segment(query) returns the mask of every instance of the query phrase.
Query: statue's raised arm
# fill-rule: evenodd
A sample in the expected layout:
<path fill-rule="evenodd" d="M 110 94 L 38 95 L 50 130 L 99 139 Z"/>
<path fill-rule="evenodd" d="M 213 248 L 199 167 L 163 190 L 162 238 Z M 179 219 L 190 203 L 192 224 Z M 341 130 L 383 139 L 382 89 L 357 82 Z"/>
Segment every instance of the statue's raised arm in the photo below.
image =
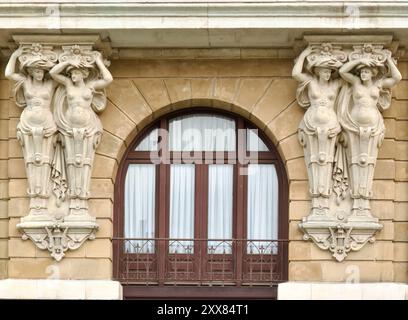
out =
<path fill-rule="evenodd" d="M 54 94 L 55 84 L 50 77 L 48 71 L 54 66 L 58 55 L 52 51 L 52 47 L 34 44 L 21 46 L 12 54 L 5 70 L 5 76 L 15 82 L 13 92 L 15 103 L 20 107 L 24 108 L 17 126 L 17 138 L 22 147 L 28 182 L 28 194 L 30 198 L 30 208 L 29 217 L 38 220 L 45 220 L 49 218 L 49 213 L 47 207 L 50 194 L 49 181 L 57 129 L 51 110 L 51 102 Z"/>
<path fill-rule="evenodd" d="M 395 86 L 396 84 L 402 80 L 402 76 L 395 63 L 391 56 L 392 55 L 388 55 L 386 61 L 390 71 L 391 77 L 386 78 L 382 80 L 382 87 L 385 88 L 391 88 Z"/>
<path fill-rule="evenodd" d="M 308 172 L 310 190 L 312 202 L 311 215 L 318 218 L 328 214 L 329 206 L 329 199 L 331 192 L 331 180 L 337 136 L 341 130 L 335 110 L 335 105 L 341 84 L 338 78 L 338 70 L 346 58 L 346 54 L 336 47 L 326 43 L 319 46 L 307 47 L 300 55 L 294 66 L 292 73 L 293 77 L 299 81 L 296 96 L 299 105 L 307 110 L 299 126 L 298 134 L 299 140 L 304 149 L 305 161 Z"/>
<path fill-rule="evenodd" d="M 101 112 L 106 107 L 106 95 L 103 89 L 112 82 L 112 76 L 105 66 L 100 53 L 80 46 L 72 46 L 60 55 L 59 62 L 51 71 L 52 77 L 61 84 L 55 95 L 55 102 L 54 115 L 64 147 L 64 152 L 67 171 L 68 189 L 67 193 L 70 204 L 70 210 L 66 220 L 91 220 L 88 210 L 89 187 L 94 156 L 103 131 L 102 125 L 96 113 Z"/>

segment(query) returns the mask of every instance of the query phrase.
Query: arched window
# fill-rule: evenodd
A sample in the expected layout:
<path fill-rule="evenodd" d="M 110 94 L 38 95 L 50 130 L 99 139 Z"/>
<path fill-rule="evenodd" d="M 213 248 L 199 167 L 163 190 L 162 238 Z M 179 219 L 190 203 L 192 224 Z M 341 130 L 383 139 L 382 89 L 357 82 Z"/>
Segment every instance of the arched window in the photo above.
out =
<path fill-rule="evenodd" d="M 200 288 L 219 288 L 218 292 L 222 297 L 222 287 L 235 292 L 237 297 L 244 297 L 239 292 L 244 288 L 254 288 L 251 296 L 273 296 L 276 284 L 287 279 L 287 250 L 288 210 L 287 182 L 284 166 L 273 144 L 254 126 L 242 118 L 232 114 L 196 109 L 192 112 L 182 111 L 160 119 L 141 133 L 129 148 L 120 166 L 115 192 L 114 277 L 126 285 L 124 290 L 134 296 L 165 296 L 161 287 L 179 285 Z M 196 296 L 204 297 L 198 288 Z M 214 292 L 208 295 L 214 298 Z"/>

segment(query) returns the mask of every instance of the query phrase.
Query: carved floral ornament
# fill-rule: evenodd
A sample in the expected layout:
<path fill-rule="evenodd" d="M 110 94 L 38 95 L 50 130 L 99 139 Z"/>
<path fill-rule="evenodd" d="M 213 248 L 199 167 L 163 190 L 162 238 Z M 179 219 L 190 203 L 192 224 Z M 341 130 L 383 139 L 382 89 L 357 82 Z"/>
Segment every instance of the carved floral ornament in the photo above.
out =
<path fill-rule="evenodd" d="M 88 211 L 89 187 L 95 151 L 98 146 L 102 132 L 102 124 L 96 114 L 104 110 L 106 103 L 105 87 L 112 81 L 112 77 L 106 66 L 107 62 L 102 60 L 102 55 L 88 44 L 55 46 L 35 43 L 21 45 L 11 56 L 6 69 L 6 77 L 14 81 L 14 96 L 16 104 L 23 109 L 17 128 L 17 138 L 22 148 L 28 181 L 27 193 L 30 200 L 28 215 L 22 218 L 17 227 L 23 234 L 23 239 L 31 239 L 38 248 L 49 250 L 53 258 L 59 261 L 63 258 L 65 251 L 79 248 L 87 239 L 93 239 L 98 226 L 95 219 Z"/>
<path fill-rule="evenodd" d="M 297 94 L 298 104 L 307 110 L 299 126 L 298 135 L 300 143 L 303 147 L 309 182 L 309 190 L 311 198 L 311 209 L 309 214 L 299 225 L 303 232 L 305 241 L 310 239 L 322 250 L 330 250 L 337 261 L 343 261 L 350 251 L 357 251 L 367 243 L 375 241 L 374 234 L 383 227 L 371 212 L 370 201 L 373 195 L 372 188 L 374 172 L 378 151 L 384 138 L 385 127 L 381 112 L 389 108 L 391 101 L 391 88 L 401 80 L 401 75 L 391 54 L 383 45 L 366 43 L 346 46 L 323 43 L 308 46 L 299 56 L 295 63 L 292 75 L 299 83 Z"/>

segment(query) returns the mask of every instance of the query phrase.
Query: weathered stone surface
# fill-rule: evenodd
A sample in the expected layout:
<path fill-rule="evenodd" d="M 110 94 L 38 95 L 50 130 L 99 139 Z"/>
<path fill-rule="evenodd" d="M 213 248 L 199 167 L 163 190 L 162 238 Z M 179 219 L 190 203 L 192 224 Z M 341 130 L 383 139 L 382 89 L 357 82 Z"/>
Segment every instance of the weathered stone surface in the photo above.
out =
<path fill-rule="evenodd" d="M 384 139 L 384 140 L 380 148 L 379 149 L 378 155 L 378 159 L 394 159 L 396 156 L 396 145 L 395 140 L 391 139 Z"/>
<path fill-rule="evenodd" d="M 12 258 L 9 262 L 9 277 L 19 279 L 42 279 L 46 278 L 61 279 L 82 279 L 86 280 L 95 279 L 110 279 L 112 272 L 112 262 L 108 259 L 91 259 L 69 258 L 64 259 L 57 263 L 50 258 Z"/>
<path fill-rule="evenodd" d="M 408 181 L 408 162 L 404 161 L 396 161 L 395 164 L 395 180 L 398 181 Z"/>
<path fill-rule="evenodd" d="M 21 197 L 22 198 L 11 198 L 8 203 L 8 208 L 9 216 L 12 217 L 21 217 L 27 215 L 29 210 L 29 199 L 24 197 L 25 198 Z"/>
<path fill-rule="evenodd" d="M 286 162 L 287 173 L 290 180 L 307 180 L 308 178 L 306 166 L 304 160 L 304 158 L 299 158 L 291 160 L 290 160 Z"/>
<path fill-rule="evenodd" d="M 26 172 L 25 163 L 23 159 L 12 159 L 8 160 L 8 174 L 9 178 L 19 178 L 24 179 L 27 177 Z"/>
<path fill-rule="evenodd" d="M 289 263 L 289 281 L 322 281 L 322 266 L 320 262 L 295 262 L 293 261 Z"/>
<path fill-rule="evenodd" d="M 394 179 L 395 177 L 395 172 L 396 170 L 394 161 L 390 159 L 385 159 L 387 160 L 379 160 L 377 161 L 374 173 L 374 179 Z"/>
<path fill-rule="evenodd" d="M 394 241 L 408 241 L 408 222 L 395 222 L 394 225 Z"/>
<path fill-rule="evenodd" d="M 20 143 L 16 140 L 18 139 L 11 139 L 9 140 L 8 141 L 8 156 L 11 158 L 23 158 L 23 156 Z"/>
<path fill-rule="evenodd" d="M 197 79 L 192 79 L 190 80 L 191 86 L 191 95 L 194 103 L 194 100 L 207 99 L 211 100 L 213 96 L 215 83 L 215 79 L 213 78 L 201 78 Z"/>
<path fill-rule="evenodd" d="M 34 258 L 35 257 L 36 247 L 31 241 L 25 241 L 20 238 L 21 239 L 17 239 L 13 238 L 15 239 L 9 239 L 8 244 L 9 257 L 18 257 L 22 258 L 26 257 L 30 257 Z"/>
<path fill-rule="evenodd" d="M 165 85 L 163 79 L 134 79 L 133 81 L 136 85 L 138 89 L 153 111 L 155 111 L 163 107 L 167 106 L 171 104 L 167 90 Z"/>
<path fill-rule="evenodd" d="M 26 196 L 27 184 L 27 180 L 25 179 L 10 179 L 9 182 L 9 194 L 10 198 L 20 197 L 21 198 Z"/>
<path fill-rule="evenodd" d="M 393 145 L 395 151 L 393 154 L 395 155 L 395 159 L 398 160 L 408 160 L 408 142 L 404 141 L 395 141 L 395 145 Z"/>
<path fill-rule="evenodd" d="M 125 79 L 115 79 L 112 83 L 107 90 L 107 95 L 110 101 L 131 119 L 135 123 L 139 122 L 150 115 L 151 115 L 152 111 L 146 102 L 141 94 L 131 80 Z"/>
<path fill-rule="evenodd" d="M 382 200 L 372 200 L 371 202 L 371 206 L 373 214 L 381 220 L 392 220 L 394 217 L 395 210 L 394 201 L 390 200 L 386 201 Z"/>
<path fill-rule="evenodd" d="M 308 214 L 310 209 L 310 202 L 308 201 L 295 201 L 291 200 L 289 204 L 289 220 L 300 220 Z"/>
<path fill-rule="evenodd" d="M 285 79 L 279 78 L 277 79 L 273 79 L 272 83 L 266 92 L 255 106 L 252 111 L 251 120 L 253 120 L 257 123 L 260 128 L 263 128 L 262 124 L 268 123 L 274 119 L 279 113 L 295 101 L 296 81 L 292 79 Z"/>
<path fill-rule="evenodd" d="M 394 245 L 394 261 L 403 262 L 408 262 L 408 243 L 406 242 L 395 242 Z"/>
<path fill-rule="evenodd" d="M 408 120 L 408 100 L 397 100 L 393 99 L 391 107 L 383 113 L 384 118 L 391 118 L 403 120 Z"/>
<path fill-rule="evenodd" d="M 396 123 L 395 136 L 396 140 L 408 140 L 408 121 L 399 120 L 394 123 Z"/>
<path fill-rule="evenodd" d="M 276 138 L 276 142 L 281 140 L 297 132 L 299 123 L 304 115 L 304 111 L 296 104 L 298 103 L 294 103 L 285 109 L 270 122 L 267 126 L 269 130 L 273 132 L 273 133 Z"/>
<path fill-rule="evenodd" d="M 254 79 L 242 79 L 237 93 L 235 99 L 234 103 L 242 107 L 247 110 L 249 116 L 254 106 L 262 97 L 265 93 L 266 90 L 271 83 L 271 79 L 256 78 Z"/>
<path fill-rule="evenodd" d="M 116 159 L 115 159 L 101 155 L 95 155 L 93 168 L 92 175 L 93 178 L 110 178 L 114 180 L 115 179 L 118 166 Z"/>
<path fill-rule="evenodd" d="M 191 105 L 192 92 L 191 94 L 191 84 L 189 79 L 165 79 L 164 81 L 170 100 L 172 104 L 176 104 L 178 102 L 182 102 L 188 100 Z"/>
<path fill-rule="evenodd" d="M 400 100 L 403 99 L 408 99 L 408 80 L 403 80 L 395 87 L 394 94 L 395 98 Z"/>
<path fill-rule="evenodd" d="M 393 264 L 394 276 L 394 280 L 395 282 L 404 283 L 408 283 L 408 263 L 404 262 L 396 262 Z M 406 296 L 406 300 L 408 300 L 407 298 Z"/>
<path fill-rule="evenodd" d="M 293 200 L 306 200 L 310 199 L 309 193 L 308 190 L 308 185 L 307 181 L 292 181 L 290 182 L 289 191 L 289 198 Z"/>
<path fill-rule="evenodd" d="M 8 259 L 8 239 L 0 239 L 0 259 Z"/>
<path fill-rule="evenodd" d="M 4 159 L 4 160 L 8 159 L 8 143 L 10 142 L 6 141 L 0 141 L 0 159 Z"/>
<path fill-rule="evenodd" d="M 394 220 L 397 221 L 407 221 L 408 223 L 408 202 L 396 202 L 395 205 L 395 215 Z"/>
<path fill-rule="evenodd" d="M 396 182 L 395 185 L 395 200 L 398 201 L 408 201 L 408 182 Z"/>
<path fill-rule="evenodd" d="M 113 225 L 112 220 L 104 218 L 97 218 L 97 222 L 99 226 L 99 228 L 96 234 L 96 238 L 98 239 L 107 238 L 111 239 L 113 235 Z"/>
<path fill-rule="evenodd" d="M 303 149 L 299 143 L 297 133 L 294 134 L 278 142 L 278 148 L 279 152 L 283 155 L 283 160 L 287 161 L 291 159 L 296 158 L 303 157 Z"/>
<path fill-rule="evenodd" d="M 8 200 L 0 200 L 0 219 L 4 219 L 8 218 Z"/>
<path fill-rule="evenodd" d="M 126 149 L 126 147 L 123 140 L 112 134 L 106 131 L 105 130 L 102 136 L 101 142 L 97 150 L 97 154 L 99 154 L 116 159 L 119 161 L 122 157 Z"/>
<path fill-rule="evenodd" d="M 136 124 L 132 121 L 122 112 L 118 108 L 112 104 L 108 102 L 106 108 L 103 113 L 100 117 L 100 119 L 105 130 L 118 137 L 123 140 L 126 139 L 129 134 L 133 131 L 136 126 Z"/>
<path fill-rule="evenodd" d="M 394 181 L 386 180 L 374 180 L 373 183 L 373 199 L 382 200 L 391 199 L 389 200 L 394 199 L 396 190 Z"/>
<path fill-rule="evenodd" d="M 93 216 L 100 218 L 107 218 L 112 219 L 113 213 L 113 204 L 111 200 L 109 199 L 90 199 L 89 202 L 89 210 Z"/>
<path fill-rule="evenodd" d="M 223 102 L 232 103 L 239 88 L 240 80 L 241 82 L 240 78 L 217 78 L 215 83 L 214 94 L 214 98 L 223 101 Z"/>
<path fill-rule="evenodd" d="M 113 184 L 111 179 L 91 179 L 90 191 L 91 193 L 91 198 L 101 199 L 102 198 L 109 199 L 113 199 Z"/>
<path fill-rule="evenodd" d="M 392 262 L 384 261 L 377 262 L 375 261 L 345 261 L 342 263 L 338 263 L 334 261 L 322 261 L 320 263 L 322 271 L 322 281 L 345 282 L 378 282 L 393 281 L 394 274 L 392 264 Z M 305 277 L 303 281 L 307 281 Z"/>

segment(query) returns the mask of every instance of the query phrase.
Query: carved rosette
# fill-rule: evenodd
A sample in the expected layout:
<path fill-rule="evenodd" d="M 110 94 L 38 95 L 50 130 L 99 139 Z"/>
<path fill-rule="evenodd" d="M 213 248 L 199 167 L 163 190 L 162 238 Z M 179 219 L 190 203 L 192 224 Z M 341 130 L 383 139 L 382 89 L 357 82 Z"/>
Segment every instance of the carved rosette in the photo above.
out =
<path fill-rule="evenodd" d="M 304 117 L 299 126 L 299 141 L 304 150 L 305 162 L 308 172 L 311 201 L 311 209 L 309 215 L 303 218 L 299 226 L 304 233 L 304 240 L 312 240 L 320 249 L 330 251 L 335 260 L 342 262 L 350 251 L 359 251 L 366 243 L 375 241 L 375 233 L 383 227 L 371 212 L 370 201 L 373 195 L 372 185 L 378 150 L 383 140 L 385 126 L 380 112 L 388 108 L 391 100 L 391 86 L 401 79 L 391 52 L 384 43 L 350 43 L 346 37 L 343 43 L 339 41 L 332 44 L 325 42 L 309 42 L 309 47 L 299 55 L 294 67 L 293 76 L 300 82 L 297 93 L 297 99 L 300 106 L 307 109 Z M 358 99 L 367 92 L 371 94 L 378 89 L 378 100 L 372 100 L 371 105 L 361 104 Z M 323 76 L 313 71 L 314 66 L 334 70 L 330 79 L 325 82 Z M 341 87 L 334 98 L 332 93 L 327 93 L 336 83 L 335 75 L 339 74 L 343 79 Z M 329 121 L 329 117 L 324 118 L 323 114 L 332 115 L 333 109 L 336 119 Z M 371 78 L 360 76 L 361 69 L 365 69 Z M 336 132 L 331 129 L 335 127 L 335 123 L 339 124 L 340 131 Z M 337 101 L 332 104 L 326 102 L 333 98 Z M 360 90 L 359 96 L 355 94 L 356 90 Z M 354 85 L 357 81 L 360 87 Z"/>
<path fill-rule="evenodd" d="M 55 261 L 60 261 L 68 250 L 78 249 L 85 241 L 94 239 L 98 226 L 95 218 L 88 212 L 89 186 L 95 151 L 99 144 L 102 132 L 102 125 L 96 114 L 105 108 L 106 100 L 104 89 L 112 80 L 100 53 L 94 50 L 90 41 L 68 44 L 65 40 L 60 43 L 49 43 L 45 39 L 44 43 L 30 43 L 25 40 L 11 57 L 6 69 L 6 76 L 10 79 L 16 81 L 15 98 L 17 104 L 24 109 L 16 131 L 23 150 L 28 180 L 28 195 L 30 199 L 30 211 L 16 227 L 23 233 L 22 240 L 30 239 L 39 249 L 48 250 Z M 79 92 L 72 106 L 67 99 L 67 93 Z M 78 70 L 75 79 L 71 78 L 72 69 Z M 77 86 L 78 74 L 83 76 Z M 82 118 L 75 117 L 79 113 L 83 114 Z M 97 81 L 97 88 L 92 87 Z M 84 119 L 89 119 L 85 124 Z"/>

